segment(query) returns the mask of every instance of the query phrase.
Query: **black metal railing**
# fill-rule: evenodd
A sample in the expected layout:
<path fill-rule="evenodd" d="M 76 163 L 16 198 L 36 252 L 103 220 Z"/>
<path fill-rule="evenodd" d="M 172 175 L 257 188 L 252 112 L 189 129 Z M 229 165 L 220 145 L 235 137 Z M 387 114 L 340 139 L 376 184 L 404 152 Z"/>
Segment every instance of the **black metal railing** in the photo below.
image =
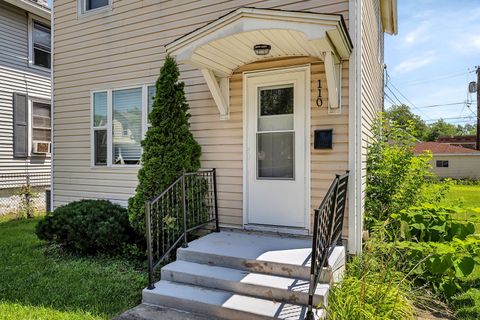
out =
<path fill-rule="evenodd" d="M 175 251 L 179 246 L 188 247 L 188 234 L 214 222 L 215 231 L 219 232 L 216 180 L 216 169 L 209 169 L 191 173 L 184 173 L 158 196 L 145 203 L 148 262 L 148 289 L 154 289 L 154 273 Z"/>
<path fill-rule="evenodd" d="M 313 232 L 309 293 L 308 310 L 306 320 L 314 320 L 313 309 L 313 297 L 325 267 L 328 267 L 328 258 L 332 252 L 335 246 L 341 243 L 345 207 L 346 203 L 349 171 L 342 175 L 337 175 L 329 188 L 318 209 L 315 209 Z"/>

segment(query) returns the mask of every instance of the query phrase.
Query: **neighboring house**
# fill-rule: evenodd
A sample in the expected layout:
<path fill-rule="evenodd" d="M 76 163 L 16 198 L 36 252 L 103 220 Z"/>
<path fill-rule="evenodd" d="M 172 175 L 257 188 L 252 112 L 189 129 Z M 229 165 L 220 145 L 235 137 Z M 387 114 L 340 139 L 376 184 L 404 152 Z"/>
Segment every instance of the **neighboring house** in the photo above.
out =
<path fill-rule="evenodd" d="M 450 178 L 461 179 L 465 178 L 470 179 L 480 179 L 480 151 L 438 142 L 421 142 L 416 145 L 414 149 L 415 154 L 420 154 L 425 151 L 430 151 L 432 154 L 432 161 L 431 159 L 432 170 L 438 177 L 445 178 Z"/>
<path fill-rule="evenodd" d="M 45 0 L 0 0 L 0 214 L 13 210 L 18 205 L 14 189 L 26 184 L 28 178 L 32 186 L 44 186 L 49 184 L 51 169 L 50 152 L 51 130 L 51 40 L 50 19 L 51 13 Z M 39 195 L 39 200 L 44 203 L 44 195 Z"/>
<path fill-rule="evenodd" d="M 313 209 L 319 206 L 336 174 L 350 170 L 348 206 L 343 232 L 350 253 L 361 252 L 367 147 L 372 137 L 371 124 L 383 105 L 383 33 L 397 34 L 396 0 L 235 1 L 55 0 L 53 4 L 54 30 L 53 78 L 54 82 L 53 205 L 57 207 L 76 200 L 102 198 L 125 205 L 135 191 L 141 154 L 140 141 L 148 129 L 147 118 L 155 91 L 154 84 L 166 55 L 174 56 L 179 63 L 191 115 L 191 130 L 202 147 L 202 168 L 216 168 L 220 227 L 310 235 L 313 231 Z M 231 253 L 243 250 L 227 249 Z"/>
<path fill-rule="evenodd" d="M 436 142 L 440 143 L 444 143 L 456 146 L 458 146 L 471 149 L 476 149 L 476 135 L 462 135 L 460 136 L 442 136 L 438 138 Z"/>

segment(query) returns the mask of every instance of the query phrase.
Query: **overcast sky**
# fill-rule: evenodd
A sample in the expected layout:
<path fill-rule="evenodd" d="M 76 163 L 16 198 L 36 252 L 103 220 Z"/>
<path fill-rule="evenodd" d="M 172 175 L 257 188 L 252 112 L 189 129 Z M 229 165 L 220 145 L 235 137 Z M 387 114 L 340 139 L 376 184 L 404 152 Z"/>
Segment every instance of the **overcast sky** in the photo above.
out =
<path fill-rule="evenodd" d="M 452 105 L 444 105 L 451 103 L 460 103 L 477 98 L 475 94 L 467 95 L 467 86 L 470 81 L 476 80 L 475 66 L 480 64 L 480 0 L 402 0 L 398 1 L 399 31 L 397 36 L 385 35 L 385 61 L 390 79 L 389 87 L 394 93 L 385 88 L 386 95 L 385 105 L 390 106 L 392 102 L 402 102 L 419 108 L 411 110 L 426 120 L 434 120 L 440 118 L 464 117 L 471 116 L 471 119 L 452 119 L 447 121 L 454 123 L 473 123 L 475 120 L 473 112 L 477 110 L 474 99 L 470 111 L 465 104 Z M 438 104 L 445 106 L 426 108 L 422 107 Z"/>

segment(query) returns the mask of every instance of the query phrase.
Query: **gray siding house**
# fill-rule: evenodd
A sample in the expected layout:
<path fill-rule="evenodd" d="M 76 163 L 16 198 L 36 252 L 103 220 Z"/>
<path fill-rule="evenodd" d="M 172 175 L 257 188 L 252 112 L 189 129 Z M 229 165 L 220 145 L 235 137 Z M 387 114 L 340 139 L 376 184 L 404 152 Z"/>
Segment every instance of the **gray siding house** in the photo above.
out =
<path fill-rule="evenodd" d="M 0 0 L 0 215 L 13 210 L 18 205 L 16 197 L 17 188 L 29 182 L 34 187 L 44 187 L 50 183 L 51 160 L 50 153 L 51 131 L 51 48 L 50 10 L 45 0 Z M 45 198 L 39 194 L 39 198 L 42 202 Z"/>

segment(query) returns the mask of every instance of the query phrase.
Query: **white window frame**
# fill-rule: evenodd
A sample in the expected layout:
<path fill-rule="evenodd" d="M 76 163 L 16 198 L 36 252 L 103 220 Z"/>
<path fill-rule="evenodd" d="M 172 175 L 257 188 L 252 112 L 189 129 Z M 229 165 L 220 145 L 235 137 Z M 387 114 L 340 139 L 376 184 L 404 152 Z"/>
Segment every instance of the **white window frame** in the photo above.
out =
<path fill-rule="evenodd" d="M 150 83 L 148 84 L 143 84 L 119 87 L 104 89 L 92 90 L 90 93 L 90 103 L 91 119 L 90 130 L 91 128 L 90 137 L 90 144 L 91 166 L 93 168 L 139 168 L 141 164 L 114 164 L 112 158 L 113 136 L 112 120 L 113 114 L 113 91 L 142 88 L 142 103 L 141 107 L 142 121 L 141 119 L 142 127 L 142 141 L 145 136 L 145 134 L 149 127 L 147 110 L 148 110 L 148 86 L 154 86 L 155 84 Z M 94 127 L 94 94 L 105 92 L 107 93 L 107 120 L 105 126 L 98 127 Z M 107 165 L 95 165 L 95 140 L 94 134 L 96 130 L 107 130 Z"/>
<path fill-rule="evenodd" d="M 104 12 L 111 11 L 112 9 L 112 4 L 113 0 L 108 0 L 108 5 L 99 8 L 88 10 L 86 10 L 86 0 L 77 0 L 77 16 L 80 17 L 88 16 L 93 15 Z"/>
<path fill-rule="evenodd" d="M 40 66 L 34 64 L 33 31 L 34 26 L 34 22 L 39 22 L 37 23 L 43 24 L 50 27 L 51 39 L 53 39 L 52 32 L 51 24 L 48 20 L 35 15 L 29 13 L 28 16 L 28 66 L 36 69 L 50 72 L 52 69 L 52 64 L 53 60 L 52 57 L 53 47 L 51 42 L 50 47 L 50 53 L 51 57 L 50 62 L 50 68 L 47 68 Z"/>
<path fill-rule="evenodd" d="M 28 131 L 29 136 L 27 140 L 28 140 L 28 157 L 51 157 L 53 128 L 53 111 L 52 107 L 51 100 L 39 97 L 29 96 L 28 99 L 28 110 L 29 114 Z M 51 120 L 51 126 L 50 133 L 51 131 L 50 144 L 50 152 L 46 154 L 39 154 L 33 153 L 33 104 L 34 102 L 46 104 L 50 104 Z"/>

